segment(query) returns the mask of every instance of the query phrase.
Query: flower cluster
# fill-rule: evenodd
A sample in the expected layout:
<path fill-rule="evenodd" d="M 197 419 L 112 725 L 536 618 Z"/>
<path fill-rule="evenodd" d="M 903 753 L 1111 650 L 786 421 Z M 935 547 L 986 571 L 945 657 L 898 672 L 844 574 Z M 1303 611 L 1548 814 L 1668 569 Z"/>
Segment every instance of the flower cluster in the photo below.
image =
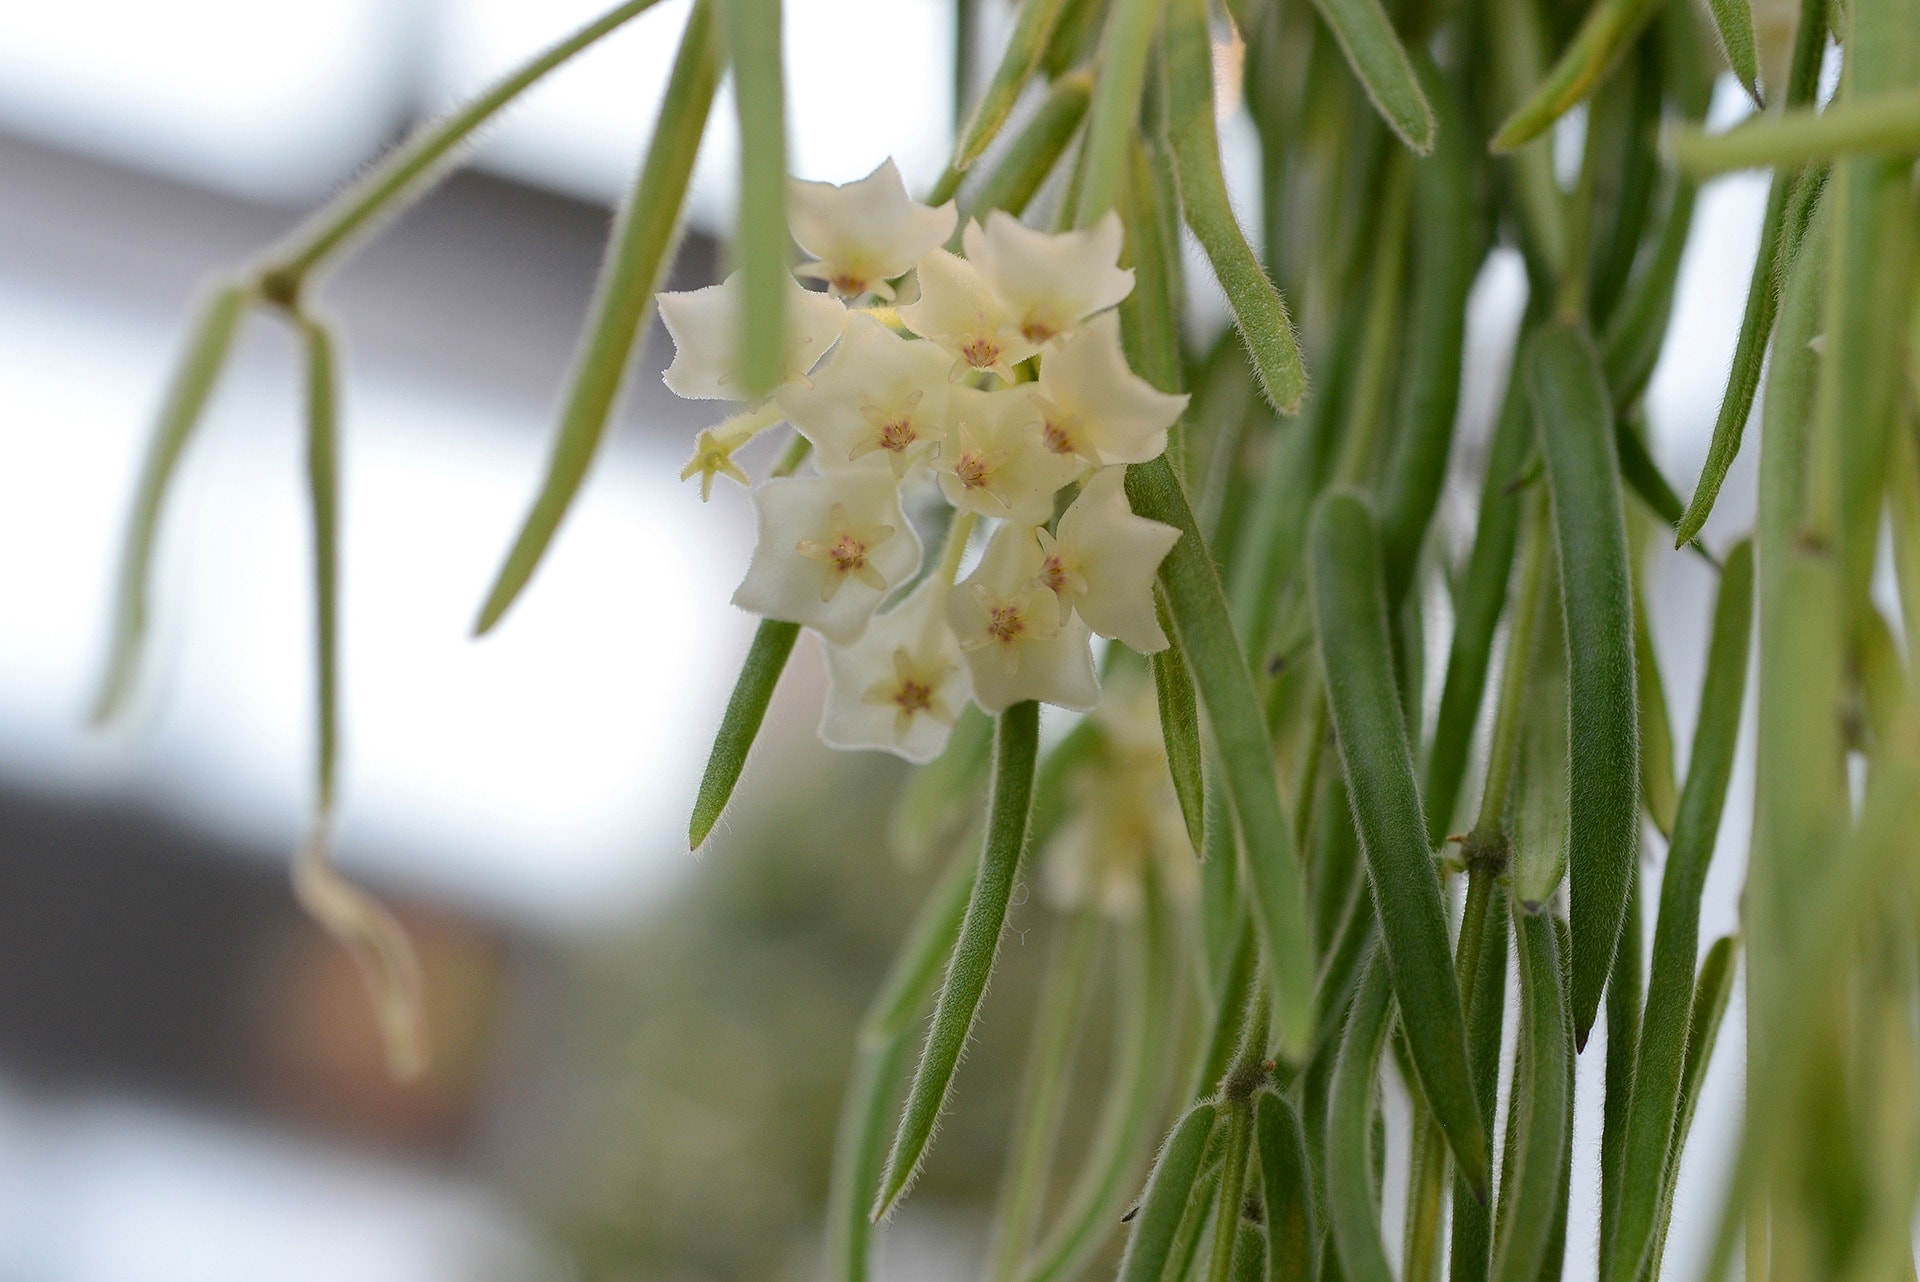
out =
<path fill-rule="evenodd" d="M 1122 228 L 1112 213 L 1090 229 L 1048 235 L 998 210 L 964 228 L 952 253 L 957 212 L 912 202 L 892 161 L 847 186 L 793 181 L 789 219 L 795 240 L 813 257 L 797 273 L 826 283 L 825 293 L 791 282 L 780 387 L 701 435 L 682 479 L 700 478 L 704 497 L 719 474 L 748 484 L 733 455 L 748 440 L 785 421 L 810 442 L 811 474 L 768 478 L 753 489 L 758 543 L 733 603 L 764 617 L 806 625 L 823 638 L 831 686 L 820 734 L 833 747 L 888 750 L 917 763 L 936 756 L 969 698 L 990 714 L 1029 698 L 1084 711 L 1100 698 L 1090 643 L 1094 632 L 1148 654 L 1168 644 L 1154 611 L 1153 577 L 1179 531 L 1132 513 L 1123 488 L 1125 466 L 1158 457 L 1187 398 L 1160 392 L 1127 367 L 1114 308 L 1133 288 L 1133 272 L 1119 266 Z M 660 312 L 677 350 L 663 379 L 681 397 L 746 402 L 738 361 L 739 276 L 704 289 L 659 295 Z M 929 504 L 945 518 L 946 553 L 924 574 L 922 542 L 906 514 Z M 993 523 L 977 564 L 956 584 L 968 542 L 981 517 Z"/>

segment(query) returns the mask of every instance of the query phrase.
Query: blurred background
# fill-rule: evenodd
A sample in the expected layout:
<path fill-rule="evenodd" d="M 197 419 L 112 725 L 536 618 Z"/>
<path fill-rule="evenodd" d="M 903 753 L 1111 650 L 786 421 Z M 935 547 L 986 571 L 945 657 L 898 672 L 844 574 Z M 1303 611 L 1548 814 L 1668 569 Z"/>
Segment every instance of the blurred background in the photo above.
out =
<path fill-rule="evenodd" d="M 103 648 L 113 562 L 133 479 L 186 312 L 212 276 L 256 253 L 397 136 L 598 12 L 602 0 L 99 0 L 86 6 L 0 0 L 0 1276 L 50 1282 L 811 1277 L 830 1143 L 855 1024 L 939 859 L 900 859 L 885 835 L 893 762 L 827 753 L 811 736 L 824 681 L 810 650 L 789 668 L 733 817 L 699 861 L 685 850 L 685 813 L 752 623 L 726 604 L 752 539 L 745 494 L 723 486 L 707 506 L 674 478 L 707 414 L 659 385 L 669 349 L 656 325 L 642 347 L 612 440 L 540 575 L 502 629 L 475 644 L 468 625 L 533 489 L 610 215 L 649 130 L 688 0 L 668 0 L 551 79 L 486 133 L 469 166 L 347 262 L 319 295 L 345 332 L 344 787 L 339 862 L 396 907 L 421 947 L 437 1058 L 423 1084 L 391 1085 L 352 965 L 296 910 L 285 873 L 309 800 L 310 618 L 294 363 L 285 332 L 252 320 L 191 455 L 163 531 L 154 640 L 135 716 L 106 734 L 83 724 Z M 847 182 L 891 155 L 920 188 L 940 169 L 951 127 L 957 41 L 953 0 L 787 0 L 793 163 L 801 177 Z M 1020 1060 L 1019 1031 L 1048 924 L 1038 903 L 1018 909 L 1004 967 L 928 1178 L 886 1239 L 893 1277 L 970 1276 Z M 1655 455 L 1683 492 L 1699 469 L 1737 325 L 1766 185 L 1750 175 L 1717 182 L 1701 199 L 1670 342 L 1648 401 Z M 1516 261 L 1498 254 L 1476 292 L 1459 461 L 1481 449 L 1524 286 Z M 1681 753 L 1690 739 L 1709 578 L 1670 554 L 1649 579 Z M 732 204 L 733 117 L 723 98 L 696 170 L 691 223 L 670 287 L 715 281 Z M 1747 806 L 1735 794 L 1702 928 L 1707 939 L 1732 927 Z M 1698 1135 L 1710 1145 L 1738 1106 L 1738 1019 L 1728 1021 Z M 1751 460 L 1742 459 L 1708 533 L 1717 542 L 1751 522 Z M 962 46 L 989 69 L 1011 5 L 982 0 Z M 1226 315 L 1198 258 L 1188 273 L 1198 340 Z M 1225 103 L 1229 164 L 1251 172 L 1251 130 Z M 1449 531 L 1470 529 L 1472 490 L 1460 486 L 1442 512 Z M 1676 1218 L 1674 1259 L 1686 1262 L 1688 1185 Z"/>

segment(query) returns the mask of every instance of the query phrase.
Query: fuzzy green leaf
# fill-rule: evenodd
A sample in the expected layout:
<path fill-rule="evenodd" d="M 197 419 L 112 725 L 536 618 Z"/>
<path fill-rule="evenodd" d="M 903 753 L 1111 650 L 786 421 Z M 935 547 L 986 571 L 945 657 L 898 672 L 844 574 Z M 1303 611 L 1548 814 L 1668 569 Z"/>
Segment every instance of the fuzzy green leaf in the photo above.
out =
<path fill-rule="evenodd" d="M 796 623 L 767 619 L 760 623 L 722 718 L 696 798 L 689 829 L 689 848 L 697 850 L 704 844 L 732 796 L 775 689 L 801 628 Z"/>

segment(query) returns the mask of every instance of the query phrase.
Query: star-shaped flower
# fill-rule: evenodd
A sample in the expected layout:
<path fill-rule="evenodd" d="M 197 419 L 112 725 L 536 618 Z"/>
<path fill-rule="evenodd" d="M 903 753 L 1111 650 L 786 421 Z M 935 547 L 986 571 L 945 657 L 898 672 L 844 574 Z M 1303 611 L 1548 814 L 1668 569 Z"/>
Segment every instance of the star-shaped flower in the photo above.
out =
<path fill-rule="evenodd" d="M 1096 471 L 1057 523 L 1057 537 L 1039 529 L 1040 580 L 1056 594 L 1062 618 L 1070 610 L 1078 613 L 1096 633 L 1118 640 L 1144 655 L 1166 648 L 1168 640 L 1156 616 L 1152 589 L 1158 566 L 1181 534 L 1177 528 L 1133 515 L 1126 499 L 1122 466 Z"/>
<path fill-rule="evenodd" d="M 699 476 L 702 502 L 709 500 L 716 475 L 725 475 L 744 486 L 751 485 L 748 476 L 733 460 L 733 454 L 748 441 L 782 420 L 780 408 L 771 405 L 734 416 L 697 434 L 693 456 L 678 475 L 684 481 Z"/>
<path fill-rule="evenodd" d="M 914 332 L 934 342 L 953 355 L 953 378 L 957 379 L 970 371 L 990 371 L 1009 384 L 1014 381 L 1012 367 L 1035 353 L 1039 346 L 1022 335 L 1016 313 L 971 263 L 943 249 L 934 249 L 918 261 L 917 279 L 921 297 L 899 309 L 900 320 Z"/>
<path fill-rule="evenodd" d="M 891 300 L 895 294 L 888 281 L 905 273 L 925 254 L 950 238 L 958 218 L 953 201 L 935 209 L 912 201 L 891 157 L 863 179 L 843 185 L 792 179 L 789 188 L 789 220 L 793 237 L 815 259 L 797 269 L 798 274 L 825 280 L 834 294 L 850 298 L 869 293 Z"/>
<path fill-rule="evenodd" d="M 950 428 L 936 463 L 942 494 L 956 507 L 1030 526 L 1044 522 L 1052 516 L 1054 494 L 1076 476 L 1079 466 L 1073 458 L 1050 451 L 1042 442 L 1039 431 L 1040 415 L 1029 383 L 989 393 L 961 385 L 951 388 Z"/>
<path fill-rule="evenodd" d="M 746 575 L 732 597 L 736 605 L 763 616 L 809 625 L 833 642 L 848 643 L 859 637 L 887 591 L 907 580 L 918 568 L 922 548 L 903 512 L 892 476 L 882 470 L 768 480 L 753 493 L 759 539 Z"/>
<path fill-rule="evenodd" d="M 951 385 L 948 378 L 952 357 L 932 343 L 904 338 L 866 314 L 854 312 L 831 357 L 814 376 L 811 387 L 789 387 L 778 398 L 792 424 L 815 445 L 815 458 L 822 471 L 881 468 L 890 465 L 896 478 L 925 457 L 945 435 Z"/>
<path fill-rule="evenodd" d="M 924 581 L 894 609 L 875 616 L 862 636 L 851 644 L 825 646 L 830 686 L 820 728 L 821 739 L 832 748 L 886 750 L 918 764 L 932 759 L 943 750 L 956 717 L 972 694 L 967 666 L 945 617 L 944 603 L 949 586 L 935 576 Z"/>
<path fill-rule="evenodd" d="M 1095 467 L 1150 461 L 1165 451 L 1170 427 L 1184 410 L 1190 398 L 1161 392 L 1130 369 L 1121 346 L 1118 313 L 1106 312 L 1069 334 L 1043 357 L 1035 395 L 1043 417 L 1042 438 L 1057 453 L 1076 455 Z"/>
<path fill-rule="evenodd" d="M 662 376 L 673 392 L 688 399 L 750 399 L 739 377 L 739 357 L 741 276 L 737 271 L 720 284 L 691 291 L 655 295 L 663 322 L 676 346 L 675 357 Z M 788 315 L 781 383 L 805 383 L 807 375 L 838 337 L 846 319 L 846 308 L 834 298 L 807 290 L 789 278 L 787 282 Z"/>
<path fill-rule="evenodd" d="M 1089 709 L 1099 701 L 1099 689 L 1092 662 L 1089 630 L 1076 614 L 1062 617 L 1048 590 L 1035 579 L 1040 567 L 1039 549 L 1030 528 L 1009 524 L 997 530 L 976 570 L 947 595 L 947 616 L 970 670 L 975 701 L 987 712 L 997 714 L 1018 701 L 1034 699 L 1075 710 Z"/>
<path fill-rule="evenodd" d="M 1134 272 L 1116 266 L 1124 237 L 1118 214 L 1110 210 L 1092 228 L 1052 234 L 1029 228 L 1004 211 L 991 211 L 984 226 L 970 221 L 962 236 L 966 256 L 1012 313 L 1015 330 L 1037 347 L 1075 328 L 1087 317 L 1115 306 L 1132 291 Z"/>

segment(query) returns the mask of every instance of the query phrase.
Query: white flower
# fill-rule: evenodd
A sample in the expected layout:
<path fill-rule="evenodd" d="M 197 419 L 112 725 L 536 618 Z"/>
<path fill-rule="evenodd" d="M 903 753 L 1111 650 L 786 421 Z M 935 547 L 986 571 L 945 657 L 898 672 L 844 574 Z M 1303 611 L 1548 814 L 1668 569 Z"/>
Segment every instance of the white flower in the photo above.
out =
<path fill-rule="evenodd" d="M 1145 655 L 1166 648 L 1168 640 L 1155 614 L 1153 583 L 1158 567 L 1181 533 L 1177 528 L 1133 515 L 1124 492 L 1124 468 L 1114 467 L 1096 471 L 1057 523 L 1057 535 L 1036 531 L 1042 553 L 1038 577 L 1058 597 L 1060 616 L 1075 610 L 1096 633 L 1118 640 Z"/>
<path fill-rule="evenodd" d="M 950 388 L 951 356 L 932 343 L 904 338 L 870 316 L 855 312 L 828 362 L 816 373 L 811 387 L 790 387 L 780 392 L 779 401 L 793 425 L 814 444 L 817 464 L 824 471 L 890 467 L 899 477 L 945 435 Z"/>
<path fill-rule="evenodd" d="M 958 219 L 953 201 L 935 209 L 912 201 L 891 157 L 863 179 L 843 185 L 791 179 L 789 186 L 789 222 L 795 240 L 815 259 L 797 269 L 798 274 L 823 279 L 837 296 L 854 297 L 871 292 L 891 301 L 893 292 L 887 281 L 908 271 L 924 254 L 947 241 Z"/>
<path fill-rule="evenodd" d="M 1008 384 L 1014 381 L 1011 367 L 1033 355 L 1039 345 L 1022 336 L 1015 313 L 971 263 L 943 249 L 935 249 L 919 260 L 917 275 L 920 298 L 899 310 L 901 321 L 916 333 L 940 345 L 956 358 L 952 376 L 957 379 L 969 370 L 992 371 Z"/>
<path fill-rule="evenodd" d="M 975 571 L 947 596 L 947 614 L 971 673 L 974 698 L 984 711 L 997 714 L 1018 701 L 1032 699 L 1084 711 L 1098 703 L 1099 691 L 1092 660 L 1088 627 L 1073 613 L 1063 619 L 1050 593 L 1035 577 L 1040 567 L 1039 549 L 1030 528 L 1008 524 L 997 530 Z"/>
<path fill-rule="evenodd" d="M 750 399 L 740 380 L 739 356 L 741 275 L 737 271 L 720 284 L 692 291 L 656 294 L 661 317 L 676 346 L 676 355 L 662 377 L 673 392 L 688 399 Z M 808 291 L 787 277 L 788 311 L 781 379 L 782 384 L 805 383 L 807 374 L 839 336 L 847 315 L 844 306 L 833 297 Z"/>
<path fill-rule="evenodd" d="M 1121 344 L 1118 313 L 1109 312 L 1096 317 L 1065 338 L 1042 359 L 1036 395 L 1043 417 L 1042 439 L 1054 452 L 1077 455 L 1095 466 L 1148 462 L 1165 451 L 1169 429 L 1186 407 L 1189 397 L 1163 393 L 1129 369 Z"/>
<path fill-rule="evenodd" d="M 1052 516 L 1054 494 L 1078 474 L 1075 460 L 1046 449 L 1039 434 L 1040 416 L 1029 383 L 988 393 L 964 386 L 951 387 L 950 426 L 937 461 L 942 494 L 956 507 L 1030 526 L 1042 523 Z"/>
<path fill-rule="evenodd" d="M 823 742 L 838 749 L 884 749 L 917 764 L 931 760 L 943 750 L 956 717 L 970 697 L 971 687 L 965 660 L 946 621 L 944 604 L 949 585 L 935 576 L 924 581 L 894 609 L 875 616 L 860 638 L 849 645 L 825 646 L 830 687 L 819 732 Z"/>
<path fill-rule="evenodd" d="M 887 591 L 908 579 L 919 567 L 921 544 L 904 516 L 893 477 L 882 471 L 768 480 L 753 493 L 759 539 L 746 575 L 732 598 L 736 605 L 760 615 L 812 626 L 829 640 L 845 644 L 859 637 Z"/>
<path fill-rule="evenodd" d="M 1115 306 L 1131 292 L 1135 273 L 1117 266 L 1124 233 L 1118 215 L 1110 209 L 1093 228 L 1051 235 L 1028 227 L 998 209 L 989 214 L 985 227 L 970 221 L 962 237 L 966 256 L 1013 313 L 1015 330 L 1037 347 L 1071 330 L 1088 316 Z"/>

